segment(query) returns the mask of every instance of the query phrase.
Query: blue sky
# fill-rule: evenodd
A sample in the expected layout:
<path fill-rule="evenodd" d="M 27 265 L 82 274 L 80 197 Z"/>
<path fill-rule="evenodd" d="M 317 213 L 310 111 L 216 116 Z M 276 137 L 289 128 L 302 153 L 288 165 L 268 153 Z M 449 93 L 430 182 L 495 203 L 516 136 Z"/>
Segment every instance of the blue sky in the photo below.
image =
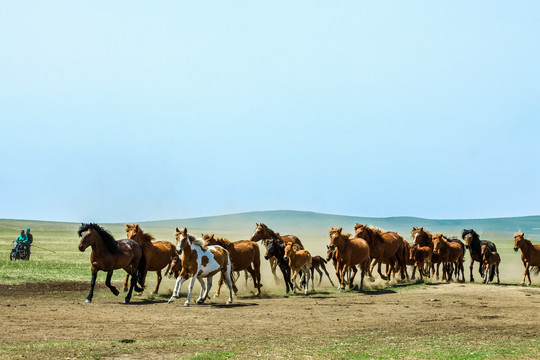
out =
<path fill-rule="evenodd" d="M 0 218 L 82 221 L 133 221 L 201 216 L 257 210 L 291 209 L 364 216 L 389 216 L 406 215 L 433 218 L 481 218 L 540 214 L 539 168 L 540 100 L 540 4 L 536 1 L 505 2 L 403 1 L 368 2 L 358 1 L 187 2 L 97 1 L 28 1 L 3 3 L 0 10 L 0 101 L 1 135 Z"/>

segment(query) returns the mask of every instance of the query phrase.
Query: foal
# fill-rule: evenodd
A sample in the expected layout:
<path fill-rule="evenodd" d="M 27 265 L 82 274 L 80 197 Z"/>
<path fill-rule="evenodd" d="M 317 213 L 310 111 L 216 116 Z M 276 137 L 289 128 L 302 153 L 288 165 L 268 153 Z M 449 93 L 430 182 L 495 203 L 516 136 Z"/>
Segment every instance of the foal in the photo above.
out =
<path fill-rule="evenodd" d="M 308 295 L 308 285 L 310 277 L 310 269 L 312 265 L 312 258 L 310 253 L 306 250 L 295 250 L 293 244 L 289 243 L 284 250 L 285 255 L 283 260 L 288 261 L 291 272 L 291 279 L 294 284 L 294 292 L 296 292 L 296 288 L 300 289 L 296 282 L 296 278 L 299 272 L 302 271 L 304 278 L 304 284 L 305 294 Z M 314 286 L 312 280 L 312 291 L 315 291 Z"/>
<path fill-rule="evenodd" d="M 500 256 L 497 252 L 493 251 L 486 245 L 482 245 L 482 250 L 481 250 L 483 265 L 485 267 L 484 272 L 484 278 L 483 283 L 488 283 L 490 271 L 493 267 L 497 275 L 497 284 L 500 284 L 499 273 L 499 265 L 501 260 Z"/>
<path fill-rule="evenodd" d="M 418 267 L 421 280 L 423 276 L 429 276 L 430 269 L 432 265 L 432 261 L 431 260 L 433 251 L 427 246 L 416 246 L 410 248 L 410 258 L 413 262 L 413 266 L 412 279 L 416 278 L 415 277 L 415 272 Z"/>

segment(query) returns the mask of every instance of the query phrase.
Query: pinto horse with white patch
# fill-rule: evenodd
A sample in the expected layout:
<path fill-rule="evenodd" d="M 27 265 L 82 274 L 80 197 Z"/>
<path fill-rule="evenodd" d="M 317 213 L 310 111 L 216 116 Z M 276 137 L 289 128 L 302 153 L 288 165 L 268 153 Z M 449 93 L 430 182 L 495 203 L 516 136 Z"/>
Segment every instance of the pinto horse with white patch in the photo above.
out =
<path fill-rule="evenodd" d="M 227 304 L 232 303 L 232 299 L 233 285 L 231 277 L 231 271 L 232 267 L 228 251 L 219 245 L 205 247 L 203 239 L 197 239 L 192 235 L 188 233 L 186 227 L 182 230 L 176 229 L 176 250 L 178 255 L 182 255 L 182 269 L 180 275 L 177 279 L 173 293 L 168 302 L 170 303 L 179 297 L 180 290 L 183 283 L 191 277 L 188 293 L 184 306 L 189 306 L 192 291 L 196 279 L 201 283 L 201 292 L 196 304 L 202 304 L 207 298 L 212 285 L 212 277 L 220 271 L 226 281 L 229 289 L 229 297 Z M 207 281 L 206 287 L 203 281 L 205 277 Z"/>

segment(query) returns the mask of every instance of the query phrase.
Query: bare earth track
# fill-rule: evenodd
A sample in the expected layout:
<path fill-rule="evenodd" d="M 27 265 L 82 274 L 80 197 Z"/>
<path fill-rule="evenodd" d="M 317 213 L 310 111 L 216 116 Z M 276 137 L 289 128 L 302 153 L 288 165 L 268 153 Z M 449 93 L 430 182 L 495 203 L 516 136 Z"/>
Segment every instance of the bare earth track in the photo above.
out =
<path fill-rule="evenodd" d="M 0 285 L 0 316 L 2 323 L 0 342 L 9 351 L 0 357 L 22 357 L 176 358 L 196 355 L 202 351 L 226 357 L 242 358 L 283 356 L 297 358 L 346 358 L 349 351 L 369 357 L 377 353 L 372 346 L 392 346 L 396 351 L 395 357 L 422 358 L 430 356 L 412 352 L 407 342 L 422 343 L 423 339 L 446 337 L 457 342 L 452 346 L 487 346 L 493 342 L 531 341 L 533 348 L 518 358 L 540 358 L 540 289 L 515 286 L 488 286 L 477 284 L 420 284 L 363 293 L 351 292 L 340 293 L 331 287 L 305 297 L 301 295 L 285 297 L 278 295 L 264 295 L 260 298 L 239 296 L 231 306 L 225 306 L 226 295 L 209 303 L 184 308 L 185 288 L 177 302 L 167 305 L 165 295 L 150 298 L 145 295 L 134 297 L 131 304 L 122 304 L 123 297 L 114 297 L 100 284 L 92 304 L 84 304 L 88 283 L 41 283 L 20 285 Z M 44 343 L 53 344 L 45 349 L 37 345 Z M 344 353 L 338 344 L 344 344 Z M 72 342 L 79 345 L 67 346 Z"/>

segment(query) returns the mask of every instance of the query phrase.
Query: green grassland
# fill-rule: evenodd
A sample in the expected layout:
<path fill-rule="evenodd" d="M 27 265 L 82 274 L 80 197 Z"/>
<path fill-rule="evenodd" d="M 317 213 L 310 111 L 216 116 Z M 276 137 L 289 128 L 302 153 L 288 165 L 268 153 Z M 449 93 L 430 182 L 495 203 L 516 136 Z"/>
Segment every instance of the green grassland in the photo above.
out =
<path fill-rule="evenodd" d="M 174 242 L 174 227 L 187 227 L 190 232 L 198 236 L 202 233 L 211 233 L 234 240 L 249 239 L 255 228 L 255 223 L 264 222 L 273 229 L 283 234 L 297 234 L 313 255 L 325 255 L 328 242 L 328 231 L 331 226 L 341 226 L 346 231 L 352 232 L 355 222 L 366 223 L 389 230 L 397 231 L 407 240 L 411 241 L 410 230 L 413 226 L 423 226 L 433 232 L 442 232 L 449 236 L 458 236 L 463 228 L 474 228 L 483 238 L 495 241 L 502 259 L 501 266 L 501 280 L 505 282 L 520 282 L 523 271 L 523 267 L 520 260 L 520 254 L 513 251 L 513 232 L 522 231 L 534 241 L 540 238 L 540 217 L 469 220 L 432 220 L 406 217 L 388 218 L 365 218 L 290 211 L 269 211 L 191 219 L 140 222 L 144 230 L 153 234 L 157 240 L 166 240 Z M 77 230 L 80 224 L 72 223 L 14 220 L 0 220 L 0 283 L 10 284 L 51 281 L 89 281 L 89 249 L 84 253 L 79 252 L 77 246 L 79 241 Z M 9 261 L 9 255 L 13 242 L 20 230 L 30 226 L 34 235 L 34 246 L 30 261 Z M 101 224 L 118 239 L 126 237 L 125 224 Z M 119 282 L 125 275 L 119 270 L 112 279 Z M 465 265 L 468 280 L 468 253 Z"/>

